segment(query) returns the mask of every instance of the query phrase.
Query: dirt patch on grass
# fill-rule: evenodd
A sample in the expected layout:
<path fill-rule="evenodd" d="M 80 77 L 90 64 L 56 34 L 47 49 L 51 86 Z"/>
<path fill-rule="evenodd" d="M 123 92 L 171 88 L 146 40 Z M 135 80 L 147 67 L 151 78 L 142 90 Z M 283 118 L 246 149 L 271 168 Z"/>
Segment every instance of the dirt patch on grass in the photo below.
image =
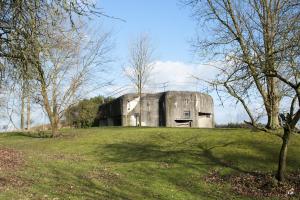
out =
<path fill-rule="evenodd" d="M 12 149 L 4 148 L 0 148 L 0 171 L 9 170 L 16 170 L 20 168 L 23 165 L 24 161 L 22 153 L 18 151 Z"/>
<path fill-rule="evenodd" d="M 113 172 L 107 168 L 102 168 L 104 169 L 96 169 L 89 172 L 85 177 L 85 178 L 90 179 L 95 179 L 100 181 L 106 184 L 115 184 L 119 182 L 121 175 L 119 173 Z"/>
<path fill-rule="evenodd" d="M 269 174 L 256 172 L 252 173 L 247 173 L 235 174 L 224 176 L 220 175 L 219 171 L 211 171 L 208 175 L 204 177 L 205 181 L 211 183 L 222 185 L 229 183 L 232 189 L 236 194 L 244 196 L 253 197 L 260 197 L 258 198 L 267 197 L 277 197 L 281 199 L 296 198 L 300 198 L 300 171 L 295 172 L 288 175 L 284 183 L 280 183 L 275 179 L 273 175 Z"/>
<path fill-rule="evenodd" d="M 159 164 L 159 168 L 164 169 L 169 169 L 173 167 L 173 164 L 172 164 L 165 162 L 160 162 Z"/>
<path fill-rule="evenodd" d="M 18 188 L 23 187 L 29 184 L 29 182 L 25 180 L 21 177 L 16 174 L 16 173 L 20 168 L 24 166 L 24 160 L 22 152 L 13 149 L 5 148 L 0 148 L 0 191 L 4 191 L 9 189 L 10 188 Z"/>
<path fill-rule="evenodd" d="M 80 162 L 85 161 L 87 160 L 83 156 L 76 154 L 66 154 L 60 153 L 62 154 L 57 154 L 45 155 L 46 159 L 49 160 L 60 160 L 65 161 Z"/>
<path fill-rule="evenodd" d="M 9 187 L 22 187 L 26 185 L 26 181 L 25 181 L 20 177 L 13 175 L 5 177 L 0 177 L 0 190 L 2 190 Z"/>

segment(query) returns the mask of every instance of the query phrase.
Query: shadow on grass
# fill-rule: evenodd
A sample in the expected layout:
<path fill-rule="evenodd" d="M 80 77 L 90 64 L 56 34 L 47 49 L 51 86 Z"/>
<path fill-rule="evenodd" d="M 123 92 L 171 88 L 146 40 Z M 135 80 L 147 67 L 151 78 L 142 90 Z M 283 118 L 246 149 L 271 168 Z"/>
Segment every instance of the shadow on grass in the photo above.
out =
<path fill-rule="evenodd" d="M 263 170 L 267 171 L 274 170 L 277 166 L 277 156 L 280 146 L 277 147 L 274 143 L 263 142 L 257 143 L 255 141 L 247 140 L 243 140 L 238 143 L 234 141 L 224 142 L 213 144 L 209 144 L 209 142 L 195 142 L 196 138 L 193 137 L 183 142 L 178 142 L 171 144 L 169 142 L 168 146 L 161 146 L 156 144 L 146 143 L 132 143 L 134 142 L 108 144 L 99 148 L 98 152 L 106 152 L 98 156 L 102 157 L 107 161 L 121 163 L 125 163 L 146 161 L 153 162 L 165 162 L 171 164 L 178 164 L 190 168 L 204 169 L 209 168 L 207 166 L 228 168 L 243 173 L 250 173 L 254 171 Z M 189 144 L 184 142 L 194 140 L 194 144 Z M 175 148 L 182 144 L 186 145 L 182 148 Z M 295 169 L 298 162 L 292 165 Z M 239 148 L 239 143 L 243 144 L 243 146 Z M 251 153 L 245 153 L 250 149 Z M 289 158 L 293 161 L 297 158 Z"/>
<path fill-rule="evenodd" d="M 100 146 L 102 150 L 96 155 L 99 159 L 99 168 L 104 161 L 120 163 L 121 168 L 126 167 L 127 172 L 123 172 L 118 180 L 106 183 L 102 175 L 99 180 L 87 176 L 87 170 L 64 170 L 56 167 L 54 163 L 47 164 L 47 173 L 53 185 L 45 184 L 39 184 L 37 187 L 42 191 L 51 191 L 53 197 L 67 198 L 68 197 L 72 198 L 79 197 L 85 199 L 166 199 L 170 199 L 174 192 L 182 196 L 176 198 L 181 200 L 187 194 L 194 199 L 202 197 L 207 197 L 216 198 L 217 194 L 213 194 L 203 189 L 201 185 L 201 178 L 197 172 L 202 167 L 207 164 L 202 161 L 198 161 L 201 155 L 198 150 L 167 150 L 158 145 L 152 144 L 130 143 L 119 143 Z M 181 167 L 170 168 L 160 167 L 160 165 L 167 163 L 172 166 L 177 163 Z M 152 185 L 152 181 L 158 181 L 162 184 L 159 188 Z M 157 162 L 158 166 L 145 164 L 143 161 Z M 121 165 L 125 163 L 133 163 L 133 165 Z M 215 165 L 215 163 L 211 163 L 207 165 Z M 232 145 L 228 143 L 224 146 Z M 163 189 L 160 187 L 167 187 Z"/>
<path fill-rule="evenodd" d="M 142 177 L 146 178 L 147 176 L 151 177 L 155 180 L 161 180 L 176 187 L 179 191 L 186 192 L 195 197 L 209 197 L 219 199 L 221 198 L 226 199 L 230 199 L 230 193 L 219 192 L 215 193 L 207 189 L 203 189 L 203 183 L 202 176 L 214 167 L 219 167 L 228 168 L 241 173 L 252 173 L 246 169 L 242 168 L 235 164 L 232 160 L 240 160 L 239 155 L 233 159 L 234 155 L 230 156 L 230 160 L 226 160 L 226 155 L 220 158 L 213 151 L 219 148 L 229 148 L 237 143 L 232 142 L 225 143 L 208 147 L 204 144 L 198 144 L 196 148 L 172 150 L 172 149 L 153 144 L 129 143 L 118 143 L 105 145 L 100 152 L 105 152 L 105 155 L 98 155 L 104 158 L 105 161 L 119 163 L 132 163 L 130 166 L 134 167 L 135 173 Z M 253 163 L 257 158 L 254 157 L 248 157 L 243 159 Z M 166 168 L 161 168 L 160 165 L 167 166 Z M 137 162 L 138 167 L 134 166 Z"/>
<path fill-rule="evenodd" d="M 242 172 L 248 173 L 250 172 L 235 165 L 235 163 L 231 160 L 240 160 L 240 156 L 235 158 L 231 156 L 230 161 L 226 161 L 226 155 L 225 159 L 217 156 L 213 153 L 213 149 L 228 147 L 236 143 L 229 142 L 224 144 L 211 146 L 212 147 L 206 147 L 202 144 L 198 144 L 196 150 L 195 148 L 187 149 L 171 150 L 165 149 L 158 145 L 151 144 L 129 143 L 121 143 L 105 145 L 104 148 L 105 155 L 103 155 L 105 160 L 113 162 L 123 163 L 140 162 L 145 161 L 158 163 L 163 162 L 170 164 L 178 164 L 190 168 L 198 169 L 203 168 L 208 168 L 206 166 L 216 166 L 229 168 L 237 171 Z M 250 161 L 248 162 L 253 162 L 256 158 L 248 157 L 249 158 L 244 158 Z"/>
<path fill-rule="evenodd" d="M 228 142 L 209 144 L 209 142 L 197 142 L 193 145 L 182 148 L 176 149 L 176 145 L 181 144 L 181 142 L 174 144 L 174 149 L 170 146 L 161 146 L 156 144 L 130 143 L 119 143 L 109 144 L 101 147 L 105 153 L 104 155 L 98 155 L 103 157 L 106 161 L 120 163 L 139 163 L 139 169 L 141 174 L 149 174 L 154 176 L 158 179 L 163 179 L 174 185 L 177 185 L 183 191 L 187 191 L 194 195 L 203 195 L 205 191 L 199 192 L 199 186 L 196 184 L 202 181 L 200 176 L 198 180 L 194 180 L 190 182 L 185 180 L 191 179 L 187 172 L 191 170 L 195 173 L 199 172 L 203 175 L 213 168 L 218 167 L 234 170 L 232 172 L 253 174 L 271 172 L 277 168 L 277 157 L 280 145 L 277 146 L 276 143 L 268 141 L 256 141 L 239 139 L 242 145 L 240 146 L 235 141 Z M 145 161 L 150 162 L 154 165 L 163 162 L 171 165 L 170 172 L 165 171 L 154 168 L 147 168 L 148 163 L 140 164 Z M 293 156 L 289 158 L 290 168 L 294 170 L 298 169 L 300 164 L 295 153 L 291 152 Z M 172 170 L 172 164 L 177 165 Z M 174 171 L 176 168 L 181 170 L 177 171 Z M 208 196 L 213 194 L 204 194 Z M 251 153 L 247 153 L 249 149 Z M 188 138 L 186 141 L 190 141 Z"/>
<path fill-rule="evenodd" d="M 56 188 L 53 194 L 61 197 L 80 197 L 86 199 L 167 199 L 171 197 L 164 194 L 167 189 L 161 190 L 152 186 L 151 181 L 160 181 L 160 187 L 166 187 L 171 186 L 177 189 L 174 191 L 180 193 L 182 192 L 191 194 L 195 199 L 203 197 L 218 199 L 230 199 L 230 194 L 228 191 L 215 193 L 206 188 L 203 189 L 202 175 L 214 167 L 219 167 L 228 168 L 241 173 L 255 173 L 249 169 L 256 168 L 260 170 L 259 162 L 267 167 L 276 163 L 276 159 L 274 159 L 274 153 L 277 148 L 271 145 L 274 143 L 262 142 L 258 143 L 248 140 L 241 141 L 244 146 L 242 147 L 234 141 L 220 142 L 198 142 L 194 136 L 181 142 L 172 143 L 164 146 L 156 144 L 141 142 L 125 142 L 109 144 L 97 146 L 93 154 L 98 160 L 100 166 L 105 163 L 108 163 L 126 170 L 119 179 L 114 182 L 107 182 L 100 175 L 100 179 L 91 178 L 86 176 L 87 171 L 65 170 L 56 168 L 55 164 L 51 163 L 47 167 L 54 178 L 56 183 L 55 187 L 47 185 L 38 185 L 44 190 Z M 260 153 L 263 157 L 256 156 L 256 154 L 244 155 L 241 148 L 251 148 Z M 224 150 L 231 148 L 234 150 L 228 152 Z M 248 168 L 246 164 L 253 167 Z M 161 137 L 163 141 L 166 138 Z M 243 165 L 238 164 L 243 163 Z"/>
<path fill-rule="evenodd" d="M 236 171 L 246 173 L 251 173 L 250 171 L 243 169 L 235 165 L 234 161 L 239 159 L 234 157 L 229 160 L 226 160 L 226 156 L 228 158 L 226 155 L 224 160 L 224 158 L 222 159 L 213 154 L 213 150 L 217 148 L 221 148 L 229 146 L 234 144 L 233 142 L 229 142 L 224 144 L 212 146 L 213 147 L 204 147 L 206 146 L 202 144 L 198 144 L 198 146 L 201 150 L 201 152 L 200 154 L 212 163 L 213 163 L 213 165 L 229 168 Z"/>

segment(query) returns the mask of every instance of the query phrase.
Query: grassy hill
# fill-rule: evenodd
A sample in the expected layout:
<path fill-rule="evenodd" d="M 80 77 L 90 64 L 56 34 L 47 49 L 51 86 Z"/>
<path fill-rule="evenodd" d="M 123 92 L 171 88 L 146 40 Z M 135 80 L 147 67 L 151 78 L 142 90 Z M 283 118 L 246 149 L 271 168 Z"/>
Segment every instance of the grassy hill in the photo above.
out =
<path fill-rule="evenodd" d="M 207 177 L 215 173 L 225 177 L 229 174 L 252 173 L 271 173 L 276 170 L 278 153 L 280 148 L 280 138 L 265 133 L 255 132 L 245 129 L 201 129 L 169 128 L 96 128 L 92 129 L 63 130 L 63 137 L 54 139 L 25 136 L 17 133 L 0 134 L 0 199 L 185 199 L 251 199 L 251 197 L 243 196 L 237 194 L 229 181 L 207 181 Z M 288 171 L 295 171 L 300 169 L 300 135 L 294 135 L 289 149 L 288 160 Z M 274 196 L 268 199 L 276 199 Z"/>

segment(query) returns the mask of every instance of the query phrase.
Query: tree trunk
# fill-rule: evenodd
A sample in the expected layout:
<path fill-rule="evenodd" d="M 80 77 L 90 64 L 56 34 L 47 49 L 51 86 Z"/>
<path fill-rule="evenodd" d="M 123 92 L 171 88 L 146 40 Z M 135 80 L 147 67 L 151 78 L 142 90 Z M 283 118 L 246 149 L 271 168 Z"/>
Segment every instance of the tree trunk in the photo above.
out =
<path fill-rule="evenodd" d="M 31 122 L 31 118 L 30 114 L 31 110 L 30 99 L 30 95 L 28 95 L 27 100 L 27 130 L 30 130 Z"/>
<path fill-rule="evenodd" d="M 284 176 L 286 168 L 286 163 L 288 147 L 290 137 L 291 133 L 290 129 L 286 128 L 284 130 L 284 134 L 282 138 L 282 144 L 279 156 L 278 168 L 277 173 L 277 177 L 276 177 L 278 181 L 283 182 L 285 177 Z"/>
<path fill-rule="evenodd" d="M 141 122 L 142 124 L 142 99 L 141 90 L 139 93 L 140 102 L 139 100 L 139 126 L 141 127 L 142 126 Z"/>
<path fill-rule="evenodd" d="M 43 98 L 44 107 L 48 116 L 49 121 L 50 121 L 52 133 L 52 137 L 55 137 L 57 133 L 58 128 L 56 124 L 55 123 L 54 117 L 54 113 L 52 112 L 50 103 L 48 97 L 47 88 L 46 90 L 46 85 L 47 85 L 44 78 L 44 72 L 39 63 L 37 66 L 37 68 L 39 71 L 40 78 L 41 90 L 41 94 Z"/>
<path fill-rule="evenodd" d="M 52 135 L 53 137 L 57 137 L 59 135 L 58 132 L 59 119 L 57 107 L 57 75 L 55 72 L 54 75 L 52 79 L 52 117 L 53 115 L 52 124 Z"/>
<path fill-rule="evenodd" d="M 265 102 L 265 105 L 268 118 L 268 122 L 267 123 L 266 128 L 271 129 L 278 129 L 280 126 L 278 117 L 279 115 L 279 110 L 280 98 L 278 90 L 278 85 L 277 78 L 273 77 L 268 77 L 267 80 L 267 102 Z M 272 61 L 269 65 L 269 68 L 273 69 L 273 63 Z"/>
<path fill-rule="evenodd" d="M 59 117 L 57 115 L 53 115 L 51 124 L 52 137 L 55 137 L 59 136 L 58 129 L 59 121 Z"/>
<path fill-rule="evenodd" d="M 40 63 L 37 63 L 36 66 L 39 74 L 39 78 L 41 89 L 41 94 L 43 98 L 44 107 L 47 113 L 51 126 L 52 133 L 52 137 L 57 137 L 58 133 L 58 124 L 59 118 L 58 120 L 57 112 L 52 112 L 57 109 L 55 108 L 51 109 L 51 107 L 48 96 L 47 88 L 47 84 L 45 80 L 45 74 L 42 67 Z M 54 104 L 52 101 L 52 105 Z"/>
<path fill-rule="evenodd" d="M 142 83 L 141 76 L 139 73 L 138 78 L 138 83 L 139 81 L 138 85 L 139 101 L 139 127 L 143 126 L 142 125 L 141 122 L 142 124 Z"/>
<path fill-rule="evenodd" d="M 279 114 L 279 101 L 273 103 L 276 104 L 271 106 L 267 109 L 267 115 L 268 119 L 267 123 L 266 128 L 271 129 L 278 129 L 280 127 L 279 122 L 279 118 L 278 120 Z"/>
<path fill-rule="evenodd" d="M 24 124 L 25 118 L 24 120 L 25 116 L 24 118 L 25 106 L 25 97 L 23 89 L 22 88 L 21 101 L 21 114 L 20 118 L 21 116 L 20 123 L 20 127 L 23 132 L 24 129 Z"/>

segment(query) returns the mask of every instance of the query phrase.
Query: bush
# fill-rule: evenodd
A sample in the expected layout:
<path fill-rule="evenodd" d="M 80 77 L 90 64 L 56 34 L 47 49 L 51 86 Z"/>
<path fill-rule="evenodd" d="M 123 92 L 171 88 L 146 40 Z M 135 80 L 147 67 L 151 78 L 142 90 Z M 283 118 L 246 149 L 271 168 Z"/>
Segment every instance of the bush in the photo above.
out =
<path fill-rule="evenodd" d="M 65 118 L 68 125 L 78 128 L 86 128 L 96 126 L 100 125 L 99 124 L 97 115 L 98 111 L 100 105 L 105 103 L 111 100 L 111 98 L 105 98 L 102 96 L 98 96 L 96 97 L 79 101 L 76 105 L 69 107 L 65 113 Z"/>
<path fill-rule="evenodd" d="M 248 125 L 244 123 L 233 123 L 231 122 L 227 124 L 216 124 L 215 127 L 218 128 L 249 128 L 249 125 Z"/>

